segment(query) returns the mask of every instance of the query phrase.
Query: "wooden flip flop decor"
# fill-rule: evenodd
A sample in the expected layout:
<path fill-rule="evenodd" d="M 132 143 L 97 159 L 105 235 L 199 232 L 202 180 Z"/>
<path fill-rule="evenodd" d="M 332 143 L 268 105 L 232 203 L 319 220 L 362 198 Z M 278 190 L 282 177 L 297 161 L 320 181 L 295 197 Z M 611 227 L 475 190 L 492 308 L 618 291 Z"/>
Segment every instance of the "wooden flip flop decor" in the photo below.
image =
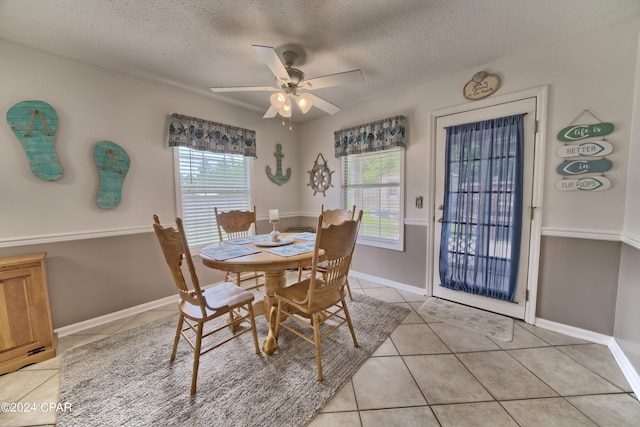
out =
<path fill-rule="evenodd" d="M 570 160 L 562 162 L 557 168 L 556 172 L 561 175 L 567 176 L 590 173 L 599 173 L 609 171 L 612 167 L 612 162 L 607 159 L 600 159 L 598 160 Z"/>
<path fill-rule="evenodd" d="M 23 148 L 28 158 L 31 171 L 37 177 L 44 180 L 51 181 L 59 179 L 63 173 L 62 167 L 58 160 L 55 150 L 55 142 L 58 125 L 58 119 L 55 110 L 47 103 L 43 101 L 32 100 L 19 102 L 10 108 L 7 113 L 7 121 Z"/>
<path fill-rule="evenodd" d="M 580 140 L 586 138 L 598 137 L 607 135 L 613 132 L 615 126 L 611 123 L 596 123 L 598 124 L 580 125 L 572 125 L 562 129 L 557 136 L 558 140 L 564 142 L 570 142 Z"/>
<path fill-rule="evenodd" d="M 101 141 L 96 146 L 94 151 L 96 164 L 100 179 L 100 186 L 97 197 L 97 203 L 101 208 L 110 210 L 119 205 L 121 201 L 121 195 L 123 183 L 130 166 L 130 157 L 122 147 L 110 141 Z"/>

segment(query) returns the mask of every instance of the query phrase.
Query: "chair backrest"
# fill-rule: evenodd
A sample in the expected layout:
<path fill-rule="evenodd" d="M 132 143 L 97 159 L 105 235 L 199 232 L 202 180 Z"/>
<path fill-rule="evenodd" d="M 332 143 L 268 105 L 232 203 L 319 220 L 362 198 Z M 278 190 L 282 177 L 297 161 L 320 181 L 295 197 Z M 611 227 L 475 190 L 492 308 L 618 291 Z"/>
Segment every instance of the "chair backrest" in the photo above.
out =
<path fill-rule="evenodd" d="M 172 227 L 165 227 L 161 225 L 158 216 L 153 216 L 154 222 L 153 227 L 174 280 L 174 283 L 178 289 L 181 299 L 189 303 L 200 307 L 204 316 L 206 312 L 206 302 L 202 296 L 202 292 L 200 286 L 189 248 L 181 218 L 176 218 L 177 230 Z M 189 287 L 183 273 L 182 262 L 185 259 L 191 280 L 192 288 Z"/>
<path fill-rule="evenodd" d="M 253 205 L 253 211 L 249 211 L 233 210 L 225 212 L 219 212 L 216 206 L 214 207 L 219 239 L 223 241 L 223 230 L 228 239 L 232 239 L 246 237 L 256 234 L 256 209 Z"/>
<path fill-rule="evenodd" d="M 348 219 L 338 224 L 333 224 L 323 227 L 323 215 L 319 216 L 318 220 L 311 276 L 308 294 L 305 302 L 310 306 L 324 294 L 338 291 L 342 294 L 348 275 L 363 212 L 359 211 L 357 219 Z M 323 261 L 323 279 L 317 278 L 317 264 Z M 318 256 L 322 250 L 322 257 Z"/>
<path fill-rule="evenodd" d="M 325 210 L 323 204 L 321 207 L 321 214 L 323 217 L 323 226 L 325 227 L 332 224 L 339 224 L 347 220 L 353 220 L 355 216 L 356 208 L 354 204 L 351 210 L 339 209 Z"/>

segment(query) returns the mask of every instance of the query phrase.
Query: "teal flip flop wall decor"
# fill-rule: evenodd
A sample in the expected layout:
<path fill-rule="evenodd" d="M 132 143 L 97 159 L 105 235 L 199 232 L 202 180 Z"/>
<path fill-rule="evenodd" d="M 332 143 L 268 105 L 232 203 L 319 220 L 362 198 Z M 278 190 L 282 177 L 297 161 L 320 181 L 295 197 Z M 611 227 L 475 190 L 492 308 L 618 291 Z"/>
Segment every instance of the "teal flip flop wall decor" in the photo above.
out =
<path fill-rule="evenodd" d="M 23 148 L 29 160 L 30 169 L 35 176 L 43 180 L 52 181 L 59 179 L 63 173 L 62 167 L 58 160 L 55 150 L 55 142 L 58 126 L 58 119 L 55 110 L 47 103 L 43 101 L 32 100 L 19 102 L 10 108 L 7 113 L 7 121 Z"/>
<path fill-rule="evenodd" d="M 96 146 L 94 151 L 96 164 L 100 179 L 100 186 L 97 197 L 97 203 L 101 208 L 111 210 L 120 204 L 123 183 L 130 166 L 130 157 L 122 147 L 110 141 L 101 141 Z"/>

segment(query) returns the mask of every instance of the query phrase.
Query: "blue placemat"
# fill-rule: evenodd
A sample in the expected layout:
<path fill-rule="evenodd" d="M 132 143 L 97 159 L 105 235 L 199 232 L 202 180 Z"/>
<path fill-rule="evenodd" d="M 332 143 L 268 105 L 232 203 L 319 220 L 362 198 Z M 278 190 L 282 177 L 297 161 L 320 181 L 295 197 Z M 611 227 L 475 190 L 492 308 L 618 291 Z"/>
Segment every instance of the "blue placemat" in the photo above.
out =
<path fill-rule="evenodd" d="M 313 252 L 315 246 L 315 242 L 304 242 L 302 243 L 298 243 L 286 246 L 283 246 L 266 250 L 266 252 L 281 256 L 286 257 L 294 256 L 309 252 Z"/>
<path fill-rule="evenodd" d="M 245 246 L 231 245 L 224 245 L 219 247 L 217 243 L 206 247 L 200 250 L 200 253 L 210 258 L 220 261 L 248 255 L 258 253 L 262 251 Z"/>
<path fill-rule="evenodd" d="M 269 240 L 270 236 L 266 234 L 250 236 L 247 237 L 228 240 L 225 240 L 225 242 L 240 245 L 255 243 L 260 241 Z"/>
<path fill-rule="evenodd" d="M 316 235 L 316 233 L 308 232 L 303 232 L 293 235 L 287 237 L 290 237 L 296 239 L 312 241 L 315 241 Z"/>

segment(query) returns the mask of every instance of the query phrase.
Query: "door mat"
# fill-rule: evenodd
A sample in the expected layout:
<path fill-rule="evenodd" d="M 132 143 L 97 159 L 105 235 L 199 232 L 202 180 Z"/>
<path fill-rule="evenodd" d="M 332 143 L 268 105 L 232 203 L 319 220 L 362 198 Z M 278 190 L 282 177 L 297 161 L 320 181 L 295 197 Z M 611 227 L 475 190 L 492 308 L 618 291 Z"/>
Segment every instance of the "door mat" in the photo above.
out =
<path fill-rule="evenodd" d="M 418 310 L 418 313 L 435 318 L 444 322 L 470 330 L 497 339 L 505 341 L 513 341 L 513 334 L 514 322 L 512 318 L 481 310 L 430 296 Z"/>

